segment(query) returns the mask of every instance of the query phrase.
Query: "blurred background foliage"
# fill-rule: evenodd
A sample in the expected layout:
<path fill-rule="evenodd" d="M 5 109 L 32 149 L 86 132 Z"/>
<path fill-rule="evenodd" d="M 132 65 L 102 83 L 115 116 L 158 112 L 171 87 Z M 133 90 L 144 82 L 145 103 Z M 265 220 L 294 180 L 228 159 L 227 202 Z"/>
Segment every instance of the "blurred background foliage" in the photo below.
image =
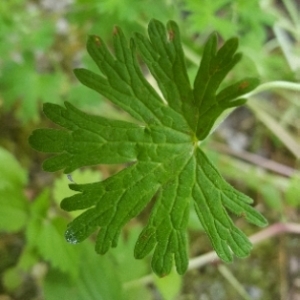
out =
<path fill-rule="evenodd" d="M 240 36 L 240 49 L 244 54 L 243 60 L 230 75 L 226 82 L 246 76 L 258 76 L 264 84 L 260 93 L 251 94 L 248 104 L 232 113 L 203 145 L 207 153 L 227 179 L 240 190 L 253 197 L 257 208 L 268 218 L 269 223 L 299 221 L 300 193 L 299 158 L 300 154 L 300 87 L 300 25 L 299 2 L 291 0 L 274 1 L 268 0 L 214 0 L 163 0 L 159 1 L 141 0 L 12 0 L 0 2 L 0 279 L 0 299 L 79 299 L 150 299 L 300 299 L 300 236 L 290 235 L 269 239 L 254 249 L 250 257 L 226 266 L 210 263 L 190 271 L 183 278 L 174 273 L 164 279 L 152 278 L 148 259 L 136 261 L 133 257 L 134 244 L 147 215 L 147 211 L 127 225 L 117 248 L 100 257 L 94 252 L 92 239 L 75 246 L 65 242 L 63 235 L 68 221 L 76 215 L 60 211 L 59 201 L 72 193 L 68 188 L 69 178 L 62 174 L 47 174 L 41 170 L 41 163 L 45 156 L 30 149 L 27 139 L 31 131 L 38 127 L 51 126 L 41 112 L 43 102 L 62 103 L 67 100 L 84 110 L 115 118 L 126 118 L 125 114 L 94 92 L 79 84 L 72 73 L 73 68 L 81 66 L 96 69 L 84 49 L 88 34 L 99 34 L 110 46 L 113 27 L 117 23 L 129 37 L 135 31 L 145 33 L 148 21 L 154 17 L 164 22 L 173 19 L 180 25 L 189 74 L 193 78 L 201 57 L 202 46 L 208 35 L 215 30 L 219 33 L 220 42 L 232 36 Z M 198 257 L 212 249 L 192 209 L 189 226 L 190 236 L 190 257 Z M 74 172 L 71 179 L 79 183 L 98 181 L 119 170 L 124 166 L 99 166 Z M 238 226 L 250 235 L 258 229 L 237 219 Z"/>

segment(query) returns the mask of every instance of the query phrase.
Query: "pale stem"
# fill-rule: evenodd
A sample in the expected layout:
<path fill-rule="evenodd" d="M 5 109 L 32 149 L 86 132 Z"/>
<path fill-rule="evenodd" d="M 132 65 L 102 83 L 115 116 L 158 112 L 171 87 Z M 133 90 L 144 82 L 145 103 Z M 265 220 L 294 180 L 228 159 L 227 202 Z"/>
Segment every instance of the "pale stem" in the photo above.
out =
<path fill-rule="evenodd" d="M 267 228 L 262 230 L 255 234 L 249 237 L 250 240 L 254 246 L 263 241 L 283 233 L 291 233 L 300 234 L 300 224 L 294 223 L 275 223 Z M 215 263 L 220 261 L 220 259 L 217 255 L 215 251 L 212 251 L 205 254 L 195 258 L 190 259 L 188 269 L 188 271 L 199 268 L 211 263 Z M 143 284 L 144 285 L 152 283 L 154 280 L 154 274 L 150 274 L 144 277 L 124 283 L 123 287 L 126 289 Z"/>
<path fill-rule="evenodd" d="M 243 95 L 243 98 L 246 98 L 251 97 L 257 94 L 268 90 L 277 89 L 285 89 L 293 91 L 300 91 L 300 84 L 298 83 L 283 81 L 273 81 L 269 82 L 261 84 L 255 89 L 247 94 Z"/>

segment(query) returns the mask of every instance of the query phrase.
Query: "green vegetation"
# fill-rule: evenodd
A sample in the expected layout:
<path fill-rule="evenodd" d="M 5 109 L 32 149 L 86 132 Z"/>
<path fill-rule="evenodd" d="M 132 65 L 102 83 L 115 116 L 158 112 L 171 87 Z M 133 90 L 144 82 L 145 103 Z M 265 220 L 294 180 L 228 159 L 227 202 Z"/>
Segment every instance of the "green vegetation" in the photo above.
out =
<path fill-rule="evenodd" d="M 0 95 L 1 127 L 0 150 L 0 295 L 8 295 L 14 299 L 141 299 L 199 299 L 256 299 L 285 298 L 296 290 L 295 271 L 288 268 L 289 262 L 298 257 L 299 237 L 286 234 L 274 240 L 273 235 L 282 232 L 299 233 L 299 201 L 299 137 L 300 126 L 299 115 L 300 66 L 297 45 L 300 41 L 296 2 L 286 0 L 281 4 L 269 1 L 216 1 L 212 3 L 186 0 L 181 2 L 161 1 L 155 3 L 148 1 L 75 1 L 71 5 L 64 2 L 12 0 L 0 3 L 0 62 L 1 66 Z M 226 185 L 229 197 L 224 194 L 217 206 L 210 206 L 211 197 L 196 201 L 196 210 L 190 205 L 177 209 L 185 218 L 170 223 L 169 202 L 180 205 L 176 199 L 188 199 L 192 205 L 191 181 L 197 173 L 188 170 L 203 170 L 203 162 L 208 179 L 212 173 L 220 179 L 219 184 L 212 185 L 209 192 L 222 194 Z M 214 49 L 229 49 L 228 62 L 236 57 L 236 40 L 233 36 L 238 37 L 243 58 L 232 71 L 226 67 L 215 86 L 209 88 L 209 97 L 200 97 L 208 66 L 204 64 L 214 57 Z M 99 40 L 92 37 L 88 40 L 88 50 L 106 77 L 101 76 L 84 48 L 88 34 L 102 36 L 101 49 L 105 46 L 117 57 L 118 63 L 111 57 L 115 73 L 99 58 Z M 153 21 L 149 33 L 157 41 L 149 43 L 146 32 L 147 23 L 154 17 L 164 23 L 173 18 L 180 28 L 182 44 L 177 38 L 178 34 L 169 36 L 173 43 L 166 42 L 163 26 Z M 230 247 L 237 256 L 249 254 L 250 246 L 246 236 L 256 245 L 261 240 L 267 241 L 254 248 L 247 259 L 237 259 L 231 264 L 212 265 L 218 259 L 211 251 L 213 246 L 221 258 L 227 261 L 231 259 Z M 53 126 L 44 116 L 65 129 L 38 129 L 32 138 L 37 149 L 56 153 L 52 158 L 31 150 L 27 138 L 35 128 Z M 201 108 L 212 103 L 217 107 L 198 126 L 196 121 Z M 162 279 L 152 275 L 148 256 L 137 261 L 134 256 L 143 257 L 155 247 L 152 266 L 157 275 L 170 274 Z M 254 237 L 259 228 L 246 223 L 244 218 L 263 226 L 264 220 L 258 212 L 264 215 L 271 225 Z M 87 238 L 84 242 L 74 245 L 67 243 L 63 235 L 67 227 L 77 241 Z M 234 248 L 230 232 L 237 232 L 246 248 Z M 124 40 L 120 30 L 112 30 L 117 23 L 127 37 L 133 37 L 136 49 L 128 48 L 129 42 Z M 247 103 L 227 117 L 234 108 L 224 109 L 246 103 L 238 100 L 246 92 Z M 238 195 L 241 208 L 230 206 L 232 195 Z M 171 267 L 173 253 L 183 254 L 174 258 L 177 269 L 183 276 L 178 275 Z M 107 236 L 93 234 L 99 225 L 106 228 Z M 118 246 L 100 256 L 94 252 L 95 241 L 97 251 L 103 253 L 118 240 Z M 41 165 L 45 158 L 44 168 L 51 171 L 64 170 L 65 174 L 42 172 Z M 211 226 L 218 217 L 229 231 L 222 231 L 222 226 Z M 197 193 L 208 191 L 208 185 L 201 181 Z M 112 210 L 119 198 L 125 210 Z M 133 86 L 128 83 L 128 74 L 140 82 Z M 122 219 L 116 226 L 108 227 L 110 220 L 117 220 L 121 215 Z M 73 68 L 78 68 L 76 75 L 89 89 L 80 84 L 73 74 Z M 135 181 L 130 181 L 124 176 L 135 171 Z M 186 105 L 174 101 L 186 94 Z M 141 89 L 134 98 L 128 87 Z M 225 87 L 239 88 L 249 88 L 230 93 Z M 203 213 L 205 205 L 214 209 L 212 214 Z M 137 50 L 140 69 L 131 52 Z M 159 102 L 162 96 L 168 103 L 168 110 Z M 95 222 L 91 222 L 88 214 L 100 216 Z M 141 93 L 151 99 L 151 107 L 145 108 L 148 103 Z M 240 216 L 225 214 L 225 207 Z M 261 84 L 257 85 L 250 77 L 260 78 Z M 199 106 L 190 105 L 198 95 Z M 210 34 L 218 31 L 219 42 Z M 171 67 L 174 53 L 176 73 Z M 128 56 L 125 64 L 121 63 L 123 54 Z M 253 198 L 255 207 L 251 208 L 249 197 Z M 174 22 L 169 28 L 178 33 Z M 190 90 L 188 81 L 197 83 Z M 128 213 L 128 205 L 137 205 Z M 159 260 L 162 253 L 166 253 L 164 261 Z M 183 190 L 175 196 L 175 188 Z M 80 167 L 95 164 L 91 169 Z M 231 185 L 220 177 L 219 171 Z M 173 224 L 181 228 L 175 232 Z M 166 246 L 166 239 L 174 241 Z M 91 89 L 99 90 L 102 97 Z M 107 98 L 117 106 L 108 104 Z M 150 234 L 145 241 L 145 232 Z M 200 158 L 202 169 L 198 165 Z"/>
<path fill-rule="evenodd" d="M 182 274 L 186 271 L 188 264 L 186 227 L 188 223 L 190 206 L 192 200 L 201 223 L 219 256 L 225 261 L 232 261 L 231 249 L 234 254 L 240 257 L 248 256 L 251 245 L 244 234 L 234 226 L 224 208 L 238 215 L 243 215 L 249 221 L 260 226 L 267 225 L 266 220 L 248 204 L 252 202 L 247 196 L 240 193 L 226 183 L 198 145 L 199 142 L 207 137 L 215 121 L 225 109 L 238 106 L 245 103 L 245 99 L 238 98 L 258 85 L 257 79 L 244 79 L 225 88 L 217 93 L 221 82 L 230 70 L 240 60 L 241 55 L 235 53 L 237 46 L 237 39 L 228 40 L 217 52 L 217 36 L 212 34 L 205 46 L 201 63 L 192 90 L 187 76 L 178 28 L 175 22 L 168 22 L 168 36 L 163 24 L 153 19 L 149 25 L 149 40 L 142 35 L 137 35 L 131 42 L 130 49 L 126 39 L 120 28 L 115 28 L 114 35 L 115 59 L 111 56 L 102 40 L 96 36 L 89 37 L 87 49 L 105 77 L 96 74 L 85 69 L 78 69 L 74 72 L 81 82 L 102 94 L 143 124 L 142 125 L 84 114 L 66 102 L 66 108 L 52 104 L 44 104 L 44 113 L 52 121 L 70 131 L 51 129 L 37 129 L 30 138 L 31 146 L 40 151 L 60 154 L 45 160 L 44 169 L 49 172 L 65 169 L 65 173 L 69 173 L 80 167 L 97 164 L 124 163 L 134 162 L 131 166 L 104 181 L 82 185 L 71 185 L 70 188 L 81 193 L 63 200 L 61 207 L 68 211 L 88 209 L 67 226 L 66 239 L 75 244 L 84 240 L 99 226 L 100 230 L 96 242 L 96 251 L 101 254 L 106 253 L 110 247 L 116 247 L 122 227 L 142 210 L 152 198 L 156 198 L 150 219 L 140 235 L 135 248 L 135 258 L 143 258 L 154 249 L 152 268 L 160 277 L 170 273 L 173 262 L 173 254 L 178 273 Z M 135 45 L 155 78 L 164 97 L 164 101 L 143 77 L 136 60 Z"/>

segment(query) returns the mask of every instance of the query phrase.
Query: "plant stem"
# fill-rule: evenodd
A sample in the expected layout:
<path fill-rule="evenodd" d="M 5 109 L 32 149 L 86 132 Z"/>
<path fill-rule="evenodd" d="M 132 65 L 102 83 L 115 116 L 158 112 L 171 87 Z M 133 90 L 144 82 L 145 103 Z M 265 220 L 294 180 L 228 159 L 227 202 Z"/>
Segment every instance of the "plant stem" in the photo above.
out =
<path fill-rule="evenodd" d="M 260 106 L 258 101 L 248 101 L 247 105 L 255 114 L 262 123 L 271 131 L 272 131 L 275 136 L 277 136 L 279 140 L 281 140 L 284 145 L 292 152 L 294 156 L 298 159 L 300 158 L 300 146 L 299 144 L 293 136 L 284 128 L 278 124 L 278 121 L 273 118 L 273 117 L 263 110 L 264 109 Z M 300 90 L 300 84 L 299 86 L 299 92 Z"/>
<path fill-rule="evenodd" d="M 223 276 L 232 286 L 241 297 L 246 300 L 251 300 L 251 298 L 243 286 L 236 278 L 229 269 L 228 267 L 223 264 L 221 264 L 218 266 L 218 270 Z"/>
<path fill-rule="evenodd" d="M 239 158 L 243 160 L 267 170 L 275 172 L 283 176 L 290 177 L 291 177 L 298 173 L 295 169 L 287 166 L 265 158 L 256 154 L 241 150 L 237 151 L 233 149 L 232 149 L 224 144 L 216 142 L 211 142 L 210 140 L 209 144 L 209 148 L 222 153 Z"/>
<path fill-rule="evenodd" d="M 294 223 L 275 223 L 267 228 L 262 230 L 255 234 L 249 237 L 249 240 L 255 245 L 263 241 L 280 234 L 285 233 L 291 233 L 300 234 L 300 224 Z M 210 263 L 215 263 L 220 261 L 220 259 L 217 255 L 215 251 L 210 251 L 210 252 L 195 258 L 190 259 L 188 269 L 189 270 L 200 268 Z M 141 278 L 124 283 L 123 287 L 126 289 L 136 286 L 149 284 L 154 281 L 154 274 L 150 274 Z"/>
<path fill-rule="evenodd" d="M 283 81 L 272 81 L 270 82 L 264 83 L 260 85 L 255 89 L 249 93 L 244 95 L 245 98 L 251 97 L 257 94 L 268 90 L 277 89 L 285 89 L 293 91 L 300 91 L 300 84 L 298 83 Z"/>

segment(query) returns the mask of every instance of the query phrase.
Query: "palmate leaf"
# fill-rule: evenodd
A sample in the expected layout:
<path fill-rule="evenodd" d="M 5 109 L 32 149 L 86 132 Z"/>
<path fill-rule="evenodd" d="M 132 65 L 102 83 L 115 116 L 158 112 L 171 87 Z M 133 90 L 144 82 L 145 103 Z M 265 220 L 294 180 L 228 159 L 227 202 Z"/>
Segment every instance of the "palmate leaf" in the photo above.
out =
<path fill-rule="evenodd" d="M 247 256 L 251 248 L 251 244 L 247 238 L 234 224 L 226 211 L 245 217 L 249 222 L 261 227 L 267 223 L 263 216 L 250 206 L 252 200 L 236 190 L 224 180 L 198 145 L 209 133 L 215 121 L 225 109 L 243 104 L 246 100 L 239 97 L 256 87 L 258 83 L 256 79 L 247 78 L 218 92 L 220 84 L 226 75 L 241 58 L 241 54 L 235 54 L 238 44 L 237 38 L 230 39 L 217 51 L 217 34 L 212 34 L 206 43 L 200 67 L 192 88 L 189 82 L 180 40 L 179 30 L 175 22 L 170 21 L 166 28 L 158 20 L 152 20 L 148 28 L 149 38 L 137 33 L 128 43 L 120 28 L 116 27 L 114 31 L 114 44 L 115 56 L 113 56 L 99 37 L 91 35 L 87 44 L 87 50 L 103 74 L 99 75 L 84 69 L 75 70 L 76 77 L 85 85 L 97 91 L 138 120 L 136 124 L 85 114 L 67 102 L 64 107 L 53 104 L 44 104 L 44 112 L 47 117 L 65 129 L 37 129 L 30 137 L 31 146 L 39 151 L 57 154 L 44 161 L 44 170 L 51 172 L 64 169 L 65 174 L 83 166 L 99 164 L 129 163 L 128 167 L 103 181 L 89 184 L 70 184 L 70 188 L 78 193 L 62 201 L 61 207 L 68 211 L 86 209 L 83 213 L 69 224 L 66 233 L 66 239 L 72 243 L 79 243 L 100 227 L 96 242 L 96 252 L 104 254 L 112 247 L 116 247 L 122 227 L 131 219 L 140 213 L 153 198 L 154 206 L 148 222 L 138 238 L 134 254 L 136 258 L 143 258 L 153 250 L 152 269 L 160 276 L 169 274 L 174 260 L 178 273 L 183 274 L 188 267 L 187 242 L 187 226 L 189 215 L 190 202 L 192 201 L 201 223 L 219 257 L 228 262 L 232 260 L 232 253 L 239 257 Z M 162 93 L 164 100 L 145 79 L 137 62 L 136 54 L 137 50 L 155 78 Z"/>

